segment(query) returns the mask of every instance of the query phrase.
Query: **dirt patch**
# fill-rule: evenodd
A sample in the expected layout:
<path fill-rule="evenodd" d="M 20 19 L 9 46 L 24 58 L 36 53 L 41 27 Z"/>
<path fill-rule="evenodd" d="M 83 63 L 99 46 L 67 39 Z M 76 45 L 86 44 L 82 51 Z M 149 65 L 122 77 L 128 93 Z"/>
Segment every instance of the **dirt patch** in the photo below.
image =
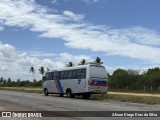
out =
<path fill-rule="evenodd" d="M 108 92 L 108 94 L 117 94 L 128 95 L 141 96 L 155 97 L 160 97 L 160 94 L 152 94 L 138 93 L 131 93 L 117 92 Z"/>

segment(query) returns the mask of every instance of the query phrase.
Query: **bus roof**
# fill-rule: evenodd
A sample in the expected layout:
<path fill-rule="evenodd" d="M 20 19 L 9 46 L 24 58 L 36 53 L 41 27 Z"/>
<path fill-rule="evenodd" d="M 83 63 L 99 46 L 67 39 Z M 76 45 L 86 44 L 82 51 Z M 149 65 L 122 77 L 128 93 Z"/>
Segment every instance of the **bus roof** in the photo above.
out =
<path fill-rule="evenodd" d="M 99 64 L 86 64 L 88 65 L 84 64 L 86 65 L 81 65 L 70 67 L 68 67 L 60 69 L 49 71 L 48 72 L 61 71 L 67 70 L 71 70 L 78 69 L 87 68 L 91 66 L 103 67 L 105 67 Z"/>

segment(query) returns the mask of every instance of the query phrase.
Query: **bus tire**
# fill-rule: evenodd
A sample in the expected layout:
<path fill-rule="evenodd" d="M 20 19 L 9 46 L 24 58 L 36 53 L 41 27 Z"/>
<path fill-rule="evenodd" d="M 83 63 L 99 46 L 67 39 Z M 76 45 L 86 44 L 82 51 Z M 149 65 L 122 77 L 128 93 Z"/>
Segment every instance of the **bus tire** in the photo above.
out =
<path fill-rule="evenodd" d="M 90 93 L 86 93 L 82 94 L 83 99 L 89 99 L 91 95 Z"/>
<path fill-rule="evenodd" d="M 74 93 L 73 95 L 71 89 L 68 89 L 66 93 L 67 94 L 67 98 L 74 98 L 75 97 Z"/>
<path fill-rule="evenodd" d="M 71 98 L 72 94 L 71 90 L 69 88 L 66 93 L 67 94 L 67 98 Z"/>
<path fill-rule="evenodd" d="M 46 87 L 44 90 L 44 95 L 47 96 L 48 96 L 49 92 L 48 94 L 48 91 Z"/>

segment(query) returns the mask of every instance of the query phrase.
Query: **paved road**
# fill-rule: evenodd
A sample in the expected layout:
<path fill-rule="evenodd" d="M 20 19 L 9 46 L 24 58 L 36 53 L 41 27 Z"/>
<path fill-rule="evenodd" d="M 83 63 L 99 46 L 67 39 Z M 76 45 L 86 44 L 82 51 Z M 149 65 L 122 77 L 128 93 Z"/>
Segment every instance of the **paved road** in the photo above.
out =
<path fill-rule="evenodd" d="M 27 93 L 18 92 L 8 91 L 0 91 L 0 111 L 6 110 L 7 109 L 8 111 L 15 110 L 22 110 L 20 111 L 26 110 L 49 111 L 160 111 L 160 105 L 151 105 L 139 104 L 122 102 L 104 101 L 86 100 L 78 98 L 71 98 L 51 96 L 45 96 L 41 94 Z M 116 117 L 108 118 L 82 118 L 78 117 L 74 119 L 80 119 L 78 120 L 85 119 L 90 119 L 94 120 L 98 119 L 110 119 L 115 120 L 119 119 L 126 120 L 135 119 L 135 120 L 139 119 L 148 120 L 154 119 L 152 120 L 160 120 L 160 118 L 156 117 L 144 118 L 114 118 Z M 10 107 L 13 105 L 15 107 Z M 10 104 L 12 105 L 7 105 Z"/>

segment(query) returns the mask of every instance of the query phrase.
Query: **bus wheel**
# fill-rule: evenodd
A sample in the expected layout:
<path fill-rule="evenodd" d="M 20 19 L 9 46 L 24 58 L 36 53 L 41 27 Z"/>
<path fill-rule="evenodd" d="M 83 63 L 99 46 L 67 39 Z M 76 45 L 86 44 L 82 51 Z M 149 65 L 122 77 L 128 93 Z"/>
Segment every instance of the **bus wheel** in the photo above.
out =
<path fill-rule="evenodd" d="M 67 98 L 75 98 L 75 94 L 72 94 L 72 93 L 71 89 L 68 89 L 66 93 L 67 94 Z"/>
<path fill-rule="evenodd" d="M 60 94 L 60 97 L 63 97 L 64 94 Z"/>
<path fill-rule="evenodd" d="M 83 99 L 89 99 L 91 95 L 90 93 L 86 93 L 82 94 Z"/>
<path fill-rule="evenodd" d="M 66 93 L 67 94 L 67 98 L 71 98 L 72 94 L 71 90 L 69 88 Z"/>
<path fill-rule="evenodd" d="M 49 94 L 47 89 L 45 87 L 44 91 L 44 95 L 47 96 L 49 95 L 47 94 Z"/>

